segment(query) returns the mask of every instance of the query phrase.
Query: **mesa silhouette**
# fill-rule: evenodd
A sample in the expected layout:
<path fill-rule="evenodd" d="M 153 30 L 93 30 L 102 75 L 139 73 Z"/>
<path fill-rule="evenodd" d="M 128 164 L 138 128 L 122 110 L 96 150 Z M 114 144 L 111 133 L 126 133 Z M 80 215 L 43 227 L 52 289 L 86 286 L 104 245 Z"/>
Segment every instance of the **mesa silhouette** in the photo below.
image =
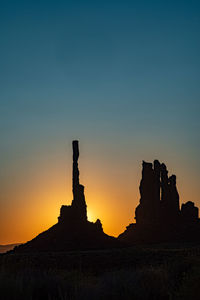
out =
<path fill-rule="evenodd" d="M 101 222 L 98 218 L 95 223 L 87 221 L 87 207 L 84 194 L 84 186 L 79 183 L 79 170 L 78 166 L 79 150 L 78 140 L 72 141 L 73 153 L 73 197 L 72 204 L 68 206 L 63 205 L 60 210 L 60 215 L 58 218 L 58 223 L 51 227 L 51 228 L 35 237 L 34 239 L 24 244 L 18 246 L 14 248 L 13 252 L 24 252 L 47 251 L 54 251 L 77 250 L 88 249 L 109 248 L 116 247 L 119 243 L 116 238 L 110 236 L 104 233 Z"/>
<path fill-rule="evenodd" d="M 138 243 L 159 242 L 195 242 L 200 241 L 200 221 L 198 217 L 198 209 L 191 200 L 182 205 L 180 210 L 179 196 L 176 185 L 176 176 L 174 175 L 168 177 L 168 172 L 165 164 L 160 164 L 158 160 L 154 160 L 154 164 L 143 161 L 142 177 L 139 189 L 141 197 L 139 205 L 135 208 L 135 215 L 136 223 L 132 223 L 126 228 L 125 232 L 119 235 L 119 240 L 132 244 Z"/>

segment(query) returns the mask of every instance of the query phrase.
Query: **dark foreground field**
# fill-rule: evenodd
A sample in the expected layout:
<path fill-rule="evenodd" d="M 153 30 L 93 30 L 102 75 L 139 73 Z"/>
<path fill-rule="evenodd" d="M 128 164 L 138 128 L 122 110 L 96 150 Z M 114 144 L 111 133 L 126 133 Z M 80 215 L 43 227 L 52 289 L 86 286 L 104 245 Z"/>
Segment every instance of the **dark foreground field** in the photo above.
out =
<path fill-rule="evenodd" d="M 200 246 L 188 245 L 181 246 L 173 245 L 162 245 L 158 246 L 134 247 L 123 249 L 60 253 L 16 254 L 4 254 L 0 255 L 0 299 L 5 300 L 39 300 L 89 299 L 95 300 L 102 299 L 129 299 L 138 300 L 147 299 L 151 300 L 174 299 L 200 299 Z"/>

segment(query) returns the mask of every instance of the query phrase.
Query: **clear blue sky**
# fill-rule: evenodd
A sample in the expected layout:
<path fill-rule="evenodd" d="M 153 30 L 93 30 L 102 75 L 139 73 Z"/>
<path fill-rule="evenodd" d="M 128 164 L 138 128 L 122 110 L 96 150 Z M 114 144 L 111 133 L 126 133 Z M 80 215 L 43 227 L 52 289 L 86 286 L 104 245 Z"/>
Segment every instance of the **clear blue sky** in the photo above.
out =
<path fill-rule="evenodd" d="M 14 200 L 10 193 L 13 188 L 13 182 L 19 185 L 20 175 L 24 180 L 27 168 L 40 168 L 49 154 L 53 156 L 48 162 L 62 160 L 63 164 L 72 158 L 70 144 L 72 139 L 80 139 L 85 157 L 83 172 L 84 185 L 88 185 L 86 171 L 86 165 L 92 158 L 94 162 L 100 160 L 106 171 L 118 168 L 121 170 L 131 164 L 130 169 L 126 169 L 128 177 L 140 173 L 141 159 L 151 160 L 155 158 L 165 161 L 175 173 L 182 177 L 182 184 L 187 188 L 187 196 L 191 188 L 192 199 L 197 200 L 200 191 L 198 187 L 200 163 L 199 153 L 200 139 L 200 28 L 200 1 L 194 1 L 65 1 L 22 1 L 2 1 L 0 9 L 0 34 L 1 38 L 0 57 L 0 122 L 1 140 L 0 144 L 1 184 L 3 191 L 0 201 L 0 205 L 8 210 L 18 203 L 20 196 L 16 188 Z M 132 210 L 139 199 L 130 200 L 129 206 Z M 137 179 L 133 184 L 137 189 L 139 175 L 135 175 Z M 105 168 L 109 163 L 109 170 Z M 136 171 L 132 174 L 131 168 Z"/>

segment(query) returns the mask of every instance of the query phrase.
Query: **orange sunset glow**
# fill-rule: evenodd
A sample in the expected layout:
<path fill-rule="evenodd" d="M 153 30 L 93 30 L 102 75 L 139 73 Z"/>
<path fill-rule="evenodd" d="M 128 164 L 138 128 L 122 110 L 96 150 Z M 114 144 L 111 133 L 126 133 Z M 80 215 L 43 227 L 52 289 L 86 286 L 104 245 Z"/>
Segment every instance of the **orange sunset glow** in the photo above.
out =
<path fill-rule="evenodd" d="M 30 160 L 26 160 L 26 166 L 21 160 L 14 165 L 10 166 L 5 178 L 5 182 L 2 182 L 2 193 L 5 203 L 1 212 L 0 224 L 1 230 L 0 243 L 5 244 L 17 242 L 25 242 L 31 239 L 41 232 L 47 229 L 57 222 L 61 205 L 71 204 L 72 196 L 72 162 L 71 160 L 72 156 L 70 143 L 68 143 L 67 152 L 60 148 L 60 152 L 54 153 L 52 149 L 48 154 L 38 157 L 34 157 Z M 139 201 L 139 185 L 141 177 L 141 159 L 145 157 L 145 153 L 136 154 L 137 146 L 135 152 L 137 159 L 132 157 L 127 150 L 123 150 L 127 154 L 125 160 L 123 160 L 123 154 L 118 149 L 114 155 L 102 154 L 100 149 L 94 146 L 81 143 L 80 145 L 80 156 L 79 161 L 80 177 L 80 181 L 85 187 L 85 193 L 88 212 L 88 220 L 95 221 L 98 217 L 101 221 L 105 232 L 110 235 L 118 236 L 125 228 L 129 223 L 134 222 L 134 211 Z M 185 161 L 185 167 L 181 162 L 181 157 L 179 163 L 168 157 L 169 174 L 175 173 L 177 176 L 177 182 L 181 202 L 192 200 L 198 205 L 198 186 L 197 181 L 192 180 L 195 176 L 193 170 L 189 168 L 189 161 Z M 153 153 L 146 158 L 150 160 L 154 159 Z M 191 189 L 193 191 L 191 200 Z M 134 146 L 131 151 L 134 152 Z M 18 174 L 20 169 L 20 177 Z"/>
<path fill-rule="evenodd" d="M 89 1 L 43 0 L 22 1 L 10 0 L 1 2 L 0 11 L 1 46 L 0 51 L 0 243 L 0 300 L 61 300 L 65 299 L 84 300 L 126 300 L 131 299 L 200 300 L 200 154 L 200 34 L 200 1 L 148 1 L 112 0 Z"/>
<path fill-rule="evenodd" d="M 170 3 L 146 1 L 116 1 L 82 1 L 78 2 L 57 0 L 48 3 L 40 1 L 4 3 L 1 9 L 2 35 L 1 60 L 0 121 L 1 140 L 0 146 L 0 244 L 24 242 L 31 239 L 57 222 L 61 206 L 71 204 L 72 196 L 72 157 L 71 140 L 80 140 L 80 181 L 84 186 L 89 219 L 94 220 L 99 217 L 107 234 L 117 236 L 134 220 L 135 208 L 140 201 L 139 186 L 141 178 L 142 160 L 151 162 L 155 159 L 167 164 L 168 172 L 177 176 L 177 185 L 180 196 L 180 202 L 193 201 L 196 206 L 200 205 L 199 171 L 200 167 L 199 150 L 200 107 L 199 94 L 199 26 L 198 3 L 174 1 Z"/>

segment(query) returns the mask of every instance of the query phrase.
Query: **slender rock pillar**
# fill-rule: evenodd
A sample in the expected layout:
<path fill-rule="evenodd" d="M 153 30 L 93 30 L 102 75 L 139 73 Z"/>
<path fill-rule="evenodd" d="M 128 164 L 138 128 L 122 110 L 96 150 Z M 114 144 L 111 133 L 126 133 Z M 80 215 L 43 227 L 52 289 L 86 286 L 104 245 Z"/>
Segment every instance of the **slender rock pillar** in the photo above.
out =
<path fill-rule="evenodd" d="M 73 154 L 73 194 L 72 207 L 75 209 L 77 217 L 80 221 L 87 221 L 87 208 L 85 200 L 84 191 L 84 186 L 79 183 L 79 173 L 78 164 L 79 152 L 79 148 L 78 141 L 76 140 L 72 142 Z"/>

